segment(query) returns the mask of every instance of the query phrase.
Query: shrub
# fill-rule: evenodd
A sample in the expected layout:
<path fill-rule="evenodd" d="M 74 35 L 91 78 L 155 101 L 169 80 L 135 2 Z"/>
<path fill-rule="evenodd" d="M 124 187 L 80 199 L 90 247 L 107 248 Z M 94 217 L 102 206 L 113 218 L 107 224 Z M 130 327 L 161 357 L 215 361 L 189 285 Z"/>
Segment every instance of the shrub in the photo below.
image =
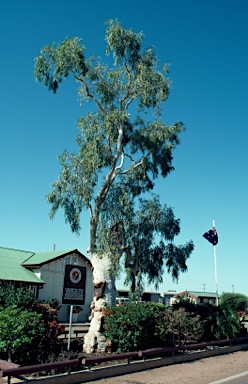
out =
<path fill-rule="evenodd" d="M 239 312 L 245 312 L 247 311 L 248 303 L 248 298 L 246 295 L 237 293 L 223 293 L 221 296 L 220 300 L 221 304 L 222 307 L 226 306 L 231 308 L 234 312 L 238 313 Z"/>
<path fill-rule="evenodd" d="M 113 351 L 122 352 L 128 351 L 141 350 L 169 345 L 175 345 L 179 346 L 184 344 L 195 343 L 205 340 L 206 341 L 217 339 L 234 338 L 242 334 L 242 328 L 237 314 L 229 308 L 225 306 L 216 307 L 208 304 L 202 304 L 196 305 L 187 301 L 179 303 L 187 308 L 180 307 L 177 302 L 176 307 L 165 308 L 163 305 L 154 303 L 130 303 L 106 309 L 103 327 L 105 336 L 110 340 Z"/>
<path fill-rule="evenodd" d="M 198 342 L 200 341 L 203 333 L 203 329 L 202 324 L 200 320 L 200 316 L 195 314 L 196 313 L 188 312 L 183 308 L 180 308 L 174 311 L 171 307 L 165 310 L 165 314 L 162 320 L 164 328 L 161 334 L 161 335 L 167 342 L 167 344 L 169 340 L 171 344 L 178 346 Z"/>
<path fill-rule="evenodd" d="M 28 353 L 36 347 L 43 332 L 43 328 L 40 322 L 41 315 L 35 313 L 31 313 L 27 311 L 21 311 L 15 306 L 11 306 L 4 309 L 0 307 L 0 351 L 6 351 L 8 360 L 11 361 L 13 355 L 15 352 L 15 362 L 22 363 Z"/>
<path fill-rule="evenodd" d="M 217 339 L 217 340 L 229 338 L 234 338 L 238 336 L 241 331 L 241 324 L 239 320 L 238 314 L 228 307 L 220 305 L 221 306 L 215 308 L 208 320 L 211 325 L 211 332 L 212 336 L 211 339 Z"/>
<path fill-rule="evenodd" d="M 193 303 L 189 296 L 185 294 L 186 295 L 178 296 L 177 298 L 174 303 L 173 302 L 172 308 L 176 310 L 183 308 L 188 312 L 192 312 L 192 313 L 197 311 L 197 304 Z"/>
<path fill-rule="evenodd" d="M 186 312 L 191 312 L 199 316 L 202 329 L 202 341 L 209 341 L 217 339 L 218 340 L 228 338 L 234 338 L 240 335 L 244 335 L 245 330 L 240 323 L 237 313 L 245 304 L 247 298 L 243 295 L 237 294 L 223 294 L 221 297 L 221 305 L 217 307 L 211 304 L 195 304 L 190 301 L 188 297 L 182 297 L 173 305 L 173 309 L 183 307 Z"/>
<path fill-rule="evenodd" d="M 105 309 L 105 314 L 103 328 L 105 336 L 111 341 L 112 350 L 118 352 L 122 352 L 140 350 L 150 348 L 156 345 L 155 335 L 156 323 L 156 317 L 161 316 L 164 310 L 164 305 L 153 303 L 138 303 L 132 302 L 126 304 Z"/>
<path fill-rule="evenodd" d="M 203 329 L 199 314 L 189 313 L 182 308 L 175 310 L 172 308 L 165 308 L 163 305 L 154 303 L 130 303 L 106 309 L 103 328 L 106 337 L 111 341 L 112 349 L 118 352 L 141 350 L 169 345 L 180 345 L 188 343 L 198 342 L 201 338 L 203 333 Z"/>
<path fill-rule="evenodd" d="M 32 310 L 40 315 L 40 319 L 43 329 L 43 333 L 38 345 L 36 349 L 36 354 L 37 358 L 40 363 L 53 360 L 53 355 L 55 359 L 61 351 L 62 345 L 58 337 L 65 330 L 64 326 L 58 323 L 58 311 L 60 308 L 59 301 L 56 299 L 51 300 L 47 300 L 42 302 L 33 303 Z"/>
<path fill-rule="evenodd" d="M 0 304 L 1 310 L 0 339 L 1 341 L 0 350 L 7 350 L 15 361 L 23 365 L 40 363 L 50 361 L 56 358 L 61 351 L 62 345 L 58 337 L 64 330 L 64 326 L 58 323 L 58 319 L 59 301 L 55 299 L 50 299 L 40 302 L 35 298 L 27 285 L 16 286 L 15 284 L 7 282 L 0 282 Z M 26 326 L 27 328 L 27 337 L 19 336 L 15 329 L 25 330 L 24 323 L 26 318 L 28 318 Z M 35 323 L 33 319 L 38 319 L 39 326 L 33 326 L 32 331 L 28 327 Z M 10 335 L 8 336 L 3 333 L 9 329 Z M 10 349 L 8 342 L 10 339 L 13 347 Z"/>
<path fill-rule="evenodd" d="M 6 308 L 11 306 L 15 306 L 21 310 L 27 310 L 31 311 L 32 310 L 32 306 L 37 300 L 33 295 L 29 288 L 26 284 L 23 284 L 19 286 L 17 286 L 13 283 L 8 282 L 0 281 L 0 305 L 2 308 Z"/>

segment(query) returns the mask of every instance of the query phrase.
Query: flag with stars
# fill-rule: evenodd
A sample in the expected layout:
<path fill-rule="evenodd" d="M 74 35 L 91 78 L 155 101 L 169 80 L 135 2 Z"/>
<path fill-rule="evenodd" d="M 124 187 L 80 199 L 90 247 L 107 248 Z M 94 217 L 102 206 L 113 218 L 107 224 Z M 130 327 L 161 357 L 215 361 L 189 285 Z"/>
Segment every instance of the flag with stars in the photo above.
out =
<path fill-rule="evenodd" d="M 203 234 L 203 237 L 207 239 L 212 245 L 216 245 L 218 242 L 218 237 L 217 232 L 215 227 L 214 227 L 207 232 Z"/>

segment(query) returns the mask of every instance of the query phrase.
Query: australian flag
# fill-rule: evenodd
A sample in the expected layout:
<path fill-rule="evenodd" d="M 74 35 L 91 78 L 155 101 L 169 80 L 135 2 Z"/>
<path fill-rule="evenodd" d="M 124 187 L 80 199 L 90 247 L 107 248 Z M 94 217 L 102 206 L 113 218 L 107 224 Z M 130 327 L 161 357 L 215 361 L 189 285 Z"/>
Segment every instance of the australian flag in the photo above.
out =
<path fill-rule="evenodd" d="M 217 232 L 214 226 L 212 229 L 207 232 L 203 234 L 203 237 L 207 239 L 212 245 L 216 245 L 218 242 L 218 237 Z"/>

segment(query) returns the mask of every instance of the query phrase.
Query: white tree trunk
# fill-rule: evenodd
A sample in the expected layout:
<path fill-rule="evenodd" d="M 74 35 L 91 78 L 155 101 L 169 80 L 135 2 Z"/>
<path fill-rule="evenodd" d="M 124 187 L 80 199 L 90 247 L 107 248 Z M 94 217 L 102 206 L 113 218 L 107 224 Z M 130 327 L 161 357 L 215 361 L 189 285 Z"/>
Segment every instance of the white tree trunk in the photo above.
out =
<path fill-rule="evenodd" d="M 100 331 L 101 329 L 102 319 L 104 316 L 104 309 L 107 305 L 111 305 L 115 304 L 116 295 L 115 280 L 110 273 L 111 264 L 109 259 L 107 255 L 100 256 L 95 253 L 93 253 L 89 255 L 90 259 L 93 269 L 93 276 L 94 296 L 93 300 L 91 304 L 91 314 L 89 318 L 90 322 L 90 327 L 87 333 L 84 338 L 84 346 L 83 348 L 86 353 L 91 353 L 95 351 L 101 352 L 105 352 L 107 347 L 107 340 Z"/>

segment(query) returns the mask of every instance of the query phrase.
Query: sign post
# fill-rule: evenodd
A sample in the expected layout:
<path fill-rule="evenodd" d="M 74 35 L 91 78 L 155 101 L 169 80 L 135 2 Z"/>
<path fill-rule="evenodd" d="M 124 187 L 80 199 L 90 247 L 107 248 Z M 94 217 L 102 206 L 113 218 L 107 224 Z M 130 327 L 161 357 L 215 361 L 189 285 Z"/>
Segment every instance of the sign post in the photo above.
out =
<path fill-rule="evenodd" d="M 62 304 L 66 304 L 70 305 L 69 328 L 68 344 L 67 348 L 70 352 L 70 342 L 71 336 L 72 320 L 73 306 L 78 305 L 83 305 L 85 302 L 85 291 L 86 271 L 86 267 L 84 266 L 75 265 L 67 264 L 65 267 L 64 281 L 62 301 Z"/>
<path fill-rule="evenodd" d="M 72 323 L 72 319 L 73 307 L 71 304 L 70 308 L 69 321 L 69 332 L 68 337 L 67 350 L 70 351 L 70 347 L 71 335 Z"/>

